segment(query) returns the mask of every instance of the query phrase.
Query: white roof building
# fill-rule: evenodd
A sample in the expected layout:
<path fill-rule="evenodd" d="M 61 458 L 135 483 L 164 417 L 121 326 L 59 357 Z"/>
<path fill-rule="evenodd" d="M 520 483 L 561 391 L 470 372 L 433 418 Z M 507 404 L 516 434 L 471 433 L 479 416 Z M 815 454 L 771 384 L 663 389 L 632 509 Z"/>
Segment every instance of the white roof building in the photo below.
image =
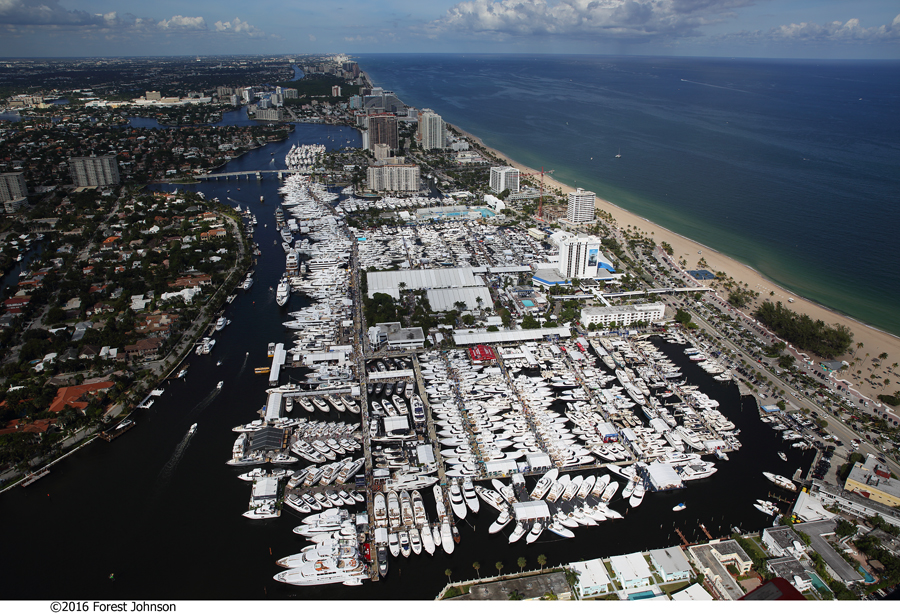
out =
<path fill-rule="evenodd" d="M 641 553 L 632 553 L 624 555 L 610 557 L 611 566 L 617 578 L 625 589 L 650 585 L 652 578 L 652 571 Z"/>
<path fill-rule="evenodd" d="M 613 589 L 612 582 L 607 572 L 605 565 L 601 559 L 596 559 L 580 562 L 572 562 L 568 566 L 579 577 L 575 586 L 580 598 L 584 598 L 591 597 L 607 593 Z"/>

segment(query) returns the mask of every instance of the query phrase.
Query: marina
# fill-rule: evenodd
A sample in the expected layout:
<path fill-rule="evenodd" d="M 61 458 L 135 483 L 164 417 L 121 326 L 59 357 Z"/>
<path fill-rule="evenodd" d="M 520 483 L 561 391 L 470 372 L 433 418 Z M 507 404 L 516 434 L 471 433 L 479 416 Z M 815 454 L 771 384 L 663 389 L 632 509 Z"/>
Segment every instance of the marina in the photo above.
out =
<path fill-rule="evenodd" d="M 772 522 L 751 505 L 775 488 L 761 472 L 786 473 L 809 463 L 813 452 L 793 447 L 761 419 L 754 400 L 740 397 L 735 385 L 716 380 L 683 352 L 688 346 L 665 338 L 617 339 L 609 352 L 598 339 L 578 338 L 494 345 L 496 361 L 476 365 L 467 350 L 371 352 L 351 323 L 358 318 L 356 283 L 349 271 L 363 256 L 354 248 L 346 259 L 337 249 L 313 249 L 319 242 L 352 241 L 334 221 L 307 219 L 308 234 L 292 234 L 306 263 L 317 258 L 316 269 L 307 268 L 281 312 L 273 289 L 287 271 L 274 208 L 302 195 L 277 192 L 283 184 L 267 179 L 245 187 L 247 204 L 261 221 L 254 234 L 262 253 L 250 287 L 228 304 L 222 316 L 235 322 L 218 334 L 213 361 L 192 353 L 165 385 L 167 392 L 137 418 L 142 424 L 118 451 L 126 456 L 147 458 L 145 467 L 110 466 L 112 479 L 125 469 L 157 491 L 142 512 L 144 521 L 191 493 L 194 474 L 203 473 L 213 510 L 203 513 L 208 529 L 195 520 L 169 534 L 129 534 L 126 543 L 162 560 L 174 540 L 196 538 L 212 557 L 242 557 L 241 569 L 218 563 L 196 570 L 196 580 L 228 581 L 227 597 L 379 598 L 383 580 L 402 581 L 408 598 L 433 598 L 446 581 L 442 568 L 453 567 L 454 579 L 473 575 L 472 561 L 488 564 L 544 553 L 553 563 L 604 554 L 681 542 L 676 529 L 692 542 L 705 538 L 700 523 L 714 536 L 725 536 L 733 525 L 752 530 Z M 328 504 L 348 515 L 330 535 L 311 542 L 292 531 Z M 286 470 L 276 481 L 276 503 L 248 517 L 248 497 L 265 496 L 271 485 L 253 491 L 241 477 L 258 468 L 271 480 L 272 470 Z M 117 561 L 111 552 L 108 564 L 117 571 L 116 589 L 127 589 L 162 575 L 135 561 Z M 76 474 L 109 464 L 102 446 L 85 450 Z M 280 560 L 301 554 L 313 568 L 276 579 Z M 634 479 L 618 472 L 633 466 L 645 492 L 638 507 L 622 496 Z M 72 487 L 84 488 L 84 481 L 42 480 L 54 484 L 54 501 L 65 507 Z M 103 591 L 111 588 L 76 568 L 71 578 Z M 567 501 L 565 489 L 548 503 L 559 481 L 581 479 Z M 743 443 L 772 461 L 740 462 Z M 274 385 L 269 384 L 278 343 L 285 354 Z M 635 436 L 613 442 L 604 423 Z M 448 222 L 449 236 L 472 231 L 462 222 Z M 242 433 L 240 465 L 226 466 Z M 166 593 L 189 597 L 197 591 L 178 584 Z M 397 524 L 391 526 L 389 495 L 397 495 Z M 610 369 L 596 346 L 622 359 Z M 318 463 L 293 452 L 295 447 L 317 460 L 304 444 L 324 458 Z M 717 472 L 689 480 L 709 462 Z M 314 432 L 320 421 L 345 430 Z M 348 198 L 344 195 L 316 206 L 333 207 Z M 736 461 L 722 462 L 714 453 L 725 450 Z M 299 211 L 314 213 L 313 204 L 302 202 Z M 224 381 L 223 395 L 214 396 L 217 381 Z M 200 424 L 195 433 L 182 440 L 192 423 Z M 269 368 L 267 377 L 255 377 L 253 370 Z M 669 491 L 662 477 L 681 485 Z M 667 413 L 677 426 L 665 429 Z M 447 257 L 464 258 L 459 248 Z M 266 518 L 274 506 L 281 516 Z M 140 495 L 126 488 L 125 499 Z M 253 153 L 239 163 L 253 164 Z M 186 566 L 175 560 L 175 573 Z"/>

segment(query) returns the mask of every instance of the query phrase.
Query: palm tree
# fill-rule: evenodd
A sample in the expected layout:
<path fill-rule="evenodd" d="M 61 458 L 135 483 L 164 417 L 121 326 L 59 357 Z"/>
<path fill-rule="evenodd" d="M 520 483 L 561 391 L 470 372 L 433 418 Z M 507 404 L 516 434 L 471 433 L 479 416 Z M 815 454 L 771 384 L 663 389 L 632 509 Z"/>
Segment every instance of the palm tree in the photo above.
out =
<path fill-rule="evenodd" d="M 888 385 L 890 384 L 890 379 L 884 379 L 882 383 L 882 389 L 883 389 Z"/>
<path fill-rule="evenodd" d="M 895 363 L 892 364 L 891 369 L 891 370 L 892 375 L 894 371 L 900 364 L 899 364 L 895 362 Z"/>
<path fill-rule="evenodd" d="M 859 350 L 860 349 L 864 347 L 864 343 L 860 342 L 859 341 L 856 345 L 856 350 L 854 353 L 854 358 Z"/>
<path fill-rule="evenodd" d="M 543 566 L 547 563 L 547 559 L 545 554 L 541 554 L 537 557 L 537 561 L 540 566 L 542 572 Z"/>
<path fill-rule="evenodd" d="M 517 560 L 517 564 L 520 568 L 520 572 L 524 570 L 525 566 L 527 565 L 527 561 L 525 557 L 519 557 Z"/>
<path fill-rule="evenodd" d="M 504 566 L 503 562 L 502 561 L 498 561 L 495 565 L 498 571 L 498 577 Z"/>
<path fill-rule="evenodd" d="M 480 578 L 480 569 L 481 567 L 480 562 L 476 561 L 472 563 L 473 568 L 475 569 L 478 575 L 479 580 Z"/>
<path fill-rule="evenodd" d="M 450 578 L 452 574 L 452 569 L 448 568 L 446 569 L 445 569 L 444 573 L 448 578 L 448 583 L 450 582 Z"/>

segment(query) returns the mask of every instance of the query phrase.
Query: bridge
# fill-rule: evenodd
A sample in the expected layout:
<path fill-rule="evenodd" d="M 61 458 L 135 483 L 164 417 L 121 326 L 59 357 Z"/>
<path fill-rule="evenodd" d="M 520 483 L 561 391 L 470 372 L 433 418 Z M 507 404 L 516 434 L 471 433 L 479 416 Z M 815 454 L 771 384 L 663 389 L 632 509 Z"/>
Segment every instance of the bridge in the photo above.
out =
<path fill-rule="evenodd" d="M 206 180 L 213 179 L 218 180 L 221 178 L 228 180 L 233 177 L 239 180 L 243 177 L 251 178 L 251 175 L 258 179 L 262 179 L 264 175 L 276 175 L 280 179 L 287 174 L 301 174 L 300 170 L 282 169 L 278 170 L 242 171 L 225 173 L 213 173 L 196 175 L 195 179 Z"/>

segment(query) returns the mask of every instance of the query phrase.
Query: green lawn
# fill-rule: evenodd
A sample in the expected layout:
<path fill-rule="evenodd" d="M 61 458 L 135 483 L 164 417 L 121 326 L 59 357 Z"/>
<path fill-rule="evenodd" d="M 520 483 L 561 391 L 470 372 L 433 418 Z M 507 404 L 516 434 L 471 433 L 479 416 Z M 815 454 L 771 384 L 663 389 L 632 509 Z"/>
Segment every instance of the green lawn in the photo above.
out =
<path fill-rule="evenodd" d="M 677 592 L 689 586 L 691 582 L 687 581 L 682 581 L 682 582 L 660 585 L 658 586 L 665 594 L 671 598 L 672 593 Z"/>

